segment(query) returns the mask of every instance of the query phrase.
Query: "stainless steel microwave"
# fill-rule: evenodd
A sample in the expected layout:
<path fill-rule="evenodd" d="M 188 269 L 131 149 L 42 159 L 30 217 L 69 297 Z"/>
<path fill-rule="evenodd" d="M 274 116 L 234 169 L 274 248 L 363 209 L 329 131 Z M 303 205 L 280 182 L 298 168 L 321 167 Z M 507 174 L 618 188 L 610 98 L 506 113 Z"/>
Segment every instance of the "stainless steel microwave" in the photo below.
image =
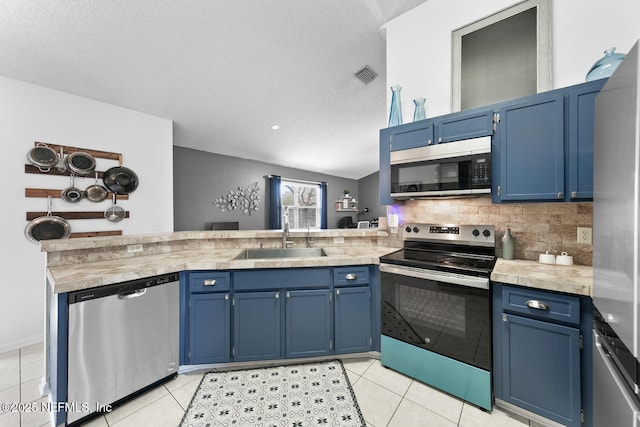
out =
<path fill-rule="evenodd" d="M 452 196 L 467 196 L 491 194 L 491 136 L 425 146 L 406 150 L 392 151 L 390 155 L 391 171 L 391 197 L 398 200 L 416 198 Z"/>

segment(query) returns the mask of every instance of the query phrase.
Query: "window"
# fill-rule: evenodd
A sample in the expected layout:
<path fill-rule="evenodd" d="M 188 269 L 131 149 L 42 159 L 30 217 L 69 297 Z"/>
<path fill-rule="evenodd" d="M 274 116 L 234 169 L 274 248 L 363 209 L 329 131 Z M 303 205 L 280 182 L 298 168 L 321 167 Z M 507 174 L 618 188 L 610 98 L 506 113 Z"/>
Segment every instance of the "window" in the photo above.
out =
<path fill-rule="evenodd" d="M 281 197 L 281 205 L 288 211 L 290 229 L 320 228 L 321 224 L 321 201 L 322 195 L 320 183 L 316 183 L 300 181 L 295 181 L 282 179 L 280 191 Z"/>

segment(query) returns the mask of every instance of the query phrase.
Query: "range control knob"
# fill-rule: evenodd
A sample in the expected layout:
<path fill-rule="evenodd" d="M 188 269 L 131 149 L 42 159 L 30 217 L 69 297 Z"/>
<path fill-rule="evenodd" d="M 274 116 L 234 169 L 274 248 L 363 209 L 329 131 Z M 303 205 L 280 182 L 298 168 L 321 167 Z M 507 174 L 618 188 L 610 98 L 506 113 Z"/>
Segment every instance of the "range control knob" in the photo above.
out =
<path fill-rule="evenodd" d="M 478 237 L 480 233 L 478 229 L 474 229 L 472 232 L 472 233 L 474 237 Z"/>
<path fill-rule="evenodd" d="M 413 232 L 415 233 L 419 233 L 420 229 L 419 231 L 419 228 L 414 226 L 413 228 Z"/>
<path fill-rule="evenodd" d="M 411 230 L 411 227 L 407 226 L 405 229 L 405 230 L 407 233 L 411 232 L 412 228 Z"/>
<path fill-rule="evenodd" d="M 491 233 L 488 229 L 485 229 L 483 232 L 483 236 L 488 237 L 492 234 Z"/>

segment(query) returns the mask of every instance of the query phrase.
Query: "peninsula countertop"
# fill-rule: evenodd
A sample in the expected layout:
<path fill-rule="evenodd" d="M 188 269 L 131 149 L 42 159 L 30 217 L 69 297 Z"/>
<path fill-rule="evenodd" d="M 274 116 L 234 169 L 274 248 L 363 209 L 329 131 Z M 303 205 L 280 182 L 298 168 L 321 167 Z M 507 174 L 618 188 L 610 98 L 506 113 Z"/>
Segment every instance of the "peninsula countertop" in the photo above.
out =
<path fill-rule="evenodd" d="M 234 259 L 243 249 L 197 249 L 166 253 L 160 253 L 134 257 L 67 265 L 51 266 L 47 269 L 47 277 L 54 293 L 62 293 L 168 273 L 190 270 L 223 270 L 275 268 L 322 267 L 373 264 L 378 264 L 380 256 L 394 251 L 399 248 L 375 246 L 347 247 L 323 247 L 328 256 L 318 257 L 263 259 Z"/>
<path fill-rule="evenodd" d="M 491 274 L 492 281 L 545 290 L 555 291 L 592 297 L 593 285 L 593 270 L 592 266 L 577 265 L 565 266 L 567 265 L 543 264 L 535 261 L 523 260 L 505 260 L 499 257 Z"/>

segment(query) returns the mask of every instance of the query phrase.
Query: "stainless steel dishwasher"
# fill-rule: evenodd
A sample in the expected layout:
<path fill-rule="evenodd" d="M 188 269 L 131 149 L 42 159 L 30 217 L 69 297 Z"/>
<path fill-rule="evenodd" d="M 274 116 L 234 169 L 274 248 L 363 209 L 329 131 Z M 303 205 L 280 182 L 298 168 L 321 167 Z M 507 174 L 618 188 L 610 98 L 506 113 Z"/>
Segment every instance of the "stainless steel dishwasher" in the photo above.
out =
<path fill-rule="evenodd" d="M 120 401 L 143 389 L 176 375 L 179 364 L 179 273 L 163 275 L 69 293 L 68 380 L 68 394 L 69 410 L 66 423 L 72 423 L 89 416 L 103 407 Z"/>

